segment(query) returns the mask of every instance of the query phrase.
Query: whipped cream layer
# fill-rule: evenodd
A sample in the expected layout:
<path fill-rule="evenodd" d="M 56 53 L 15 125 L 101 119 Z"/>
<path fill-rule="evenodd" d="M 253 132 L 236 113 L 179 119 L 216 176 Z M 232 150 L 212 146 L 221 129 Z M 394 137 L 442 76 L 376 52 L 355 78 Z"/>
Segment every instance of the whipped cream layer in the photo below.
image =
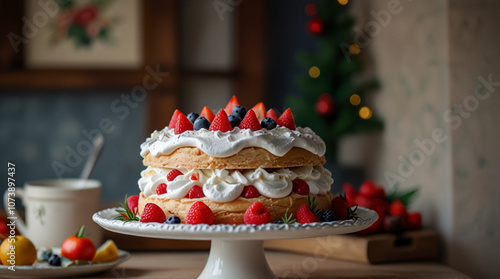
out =
<path fill-rule="evenodd" d="M 280 127 L 270 130 L 263 129 L 257 131 L 253 131 L 249 129 L 240 129 L 236 127 L 231 131 L 224 133 L 220 131 L 210 131 L 203 129 L 196 131 L 186 131 L 178 135 L 174 135 L 174 130 L 167 127 L 160 131 L 154 131 L 151 135 L 141 146 L 141 156 L 145 156 L 148 152 L 157 157 L 161 155 L 167 155 L 182 147 L 195 147 L 200 149 L 205 153 L 213 157 L 228 157 L 236 154 L 243 149 L 251 147 L 262 148 L 277 156 L 283 156 L 294 147 L 301 148 L 319 156 L 324 156 L 326 148 L 324 141 L 309 128 L 303 128 L 299 127 L 295 130 L 291 130 L 285 127 Z"/>
<path fill-rule="evenodd" d="M 184 174 L 178 176 L 172 181 L 167 181 L 166 176 L 173 169 L 168 169 L 149 167 L 142 171 L 138 184 L 141 191 L 146 197 L 156 197 L 168 199 L 181 199 L 185 197 L 191 188 L 195 185 L 201 186 L 207 199 L 217 202 L 229 202 L 239 198 L 245 186 L 249 185 L 253 185 L 259 192 L 263 196 L 271 198 L 282 198 L 288 196 L 292 191 L 292 181 L 297 178 L 303 179 L 309 186 L 310 190 L 310 194 L 325 194 L 329 191 L 333 180 L 329 171 L 321 166 L 304 166 L 287 169 L 277 169 L 269 172 L 264 169 L 260 168 L 253 170 L 246 170 L 242 172 L 235 170 L 213 170 L 203 169 L 179 170 Z M 162 183 L 167 183 L 167 193 L 160 195 L 156 195 L 156 188 Z M 191 180 L 193 175 L 197 176 L 199 180 Z"/>

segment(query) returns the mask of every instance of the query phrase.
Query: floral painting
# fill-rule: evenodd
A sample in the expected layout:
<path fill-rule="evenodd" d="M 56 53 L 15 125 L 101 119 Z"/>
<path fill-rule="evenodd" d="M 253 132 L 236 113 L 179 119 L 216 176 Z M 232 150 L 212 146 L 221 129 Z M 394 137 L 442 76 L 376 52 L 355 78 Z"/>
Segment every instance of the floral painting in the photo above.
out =
<path fill-rule="evenodd" d="M 57 2 L 60 7 L 60 9 L 53 24 L 53 34 L 52 43 L 57 43 L 62 40 L 72 40 L 77 47 L 89 47 L 94 43 L 98 41 L 107 42 L 111 42 L 110 38 L 114 25 L 119 23 L 119 17 L 117 16 L 110 18 L 103 14 L 103 11 L 116 0 L 102 0 L 100 1 L 91 1 L 88 3 L 80 4 L 80 2 L 68 1 L 61 1 Z"/>

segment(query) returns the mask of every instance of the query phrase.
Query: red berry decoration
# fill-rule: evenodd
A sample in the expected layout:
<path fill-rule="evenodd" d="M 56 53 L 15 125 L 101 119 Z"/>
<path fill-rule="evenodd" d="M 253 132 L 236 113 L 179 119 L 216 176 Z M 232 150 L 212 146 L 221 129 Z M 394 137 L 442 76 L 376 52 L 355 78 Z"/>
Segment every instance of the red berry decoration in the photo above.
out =
<path fill-rule="evenodd" d="M 345 196 L 343 195 L 339 195 L 335 197 L 334 198 L 331 203 L 331 209 L 336 217 L 337 220 L 345 220 L 356 217 L 355 213 L 356 209 L 352 210 Z"/>
<path fill-rule="evenodd" d="M 127 205 L 130 210 L 136 214 L 138 213 L 138 202 L 139 198 L 136 194 L 135 196 L 131 196 L 127 198 Z"/>
<path fill-rule="evenodd" d="M 169 181 L 173 181 L 177 176 L 182 175 L 184 174 L 180 171 L 176 169 L 175 169 L 171 171 L 167 174 L 167 180 Z"/>
<path fill-rule="evenodd" d="M 405 219 L 408 214 L 405 206 L 400 200 L 396 199 L 391 203 L 389 207 L 389 211 L 390 215 L 397 215 L 405 217 Z"/>
<path fill-rule="evenodd" d="M 324 93 L 319 96 L 317 101 L 315 105 L 316 112 L 321 116 L 326 117 L 330 116 L 334 111 L 334 104 L 331 95 L 327 93 Z"/>
<path fill-rule="evenodd" d="M 249 186 L 245 186 L 241 195 L 244 198 L 250 199 L 251 198 L 256 198 L 260 196 L 260 194 L 256 188 L 252 185 L 247 185 Z"/>
<path fill-rule="evenodd" d="M 256 225 L 265 224 L 270 222 L 270 213 L 268 209 L 261 203 L 257 201 L 256 201 L 247 209 L 244 215 L 244 220 L 245 224 L 251 224 Z"/>
<path fill-rule="evenodd" d="M 193 174 L 192 174 L 190 178 L 190 180 L 196 181 L 199 180 L 199 174 L 197 173 Z"/>
<path fill-rule="evenodd" d="M 161 195 L 167 193 L 167 185 L 166 183 L 162 183 L 157 186 L 156 191 L 157 195 Z"/>
<path fill-rule="evenodd" d="M 250 110 L 254 111 L 259 122 L 260 123 L 266 116 L 266 111 L 265 106 L 263 102 L 261 102 L 257 104 Z"/>
<path fill-rule="evenodd" d="M 311 211 L 310 206 L 308 203 L 304 203 L 306 204 L 301 205 L 296 212 L 296 218 L 298 223 L 304 224 L 316 222 L 319 222 L 319 217 Z"/>
<path fill-rule="evenodd" d="M 210 122 L 212 122 L 215 116 L 211 110 L 206 106 L 202 109 L 202 110 L 200 114 L 200 116 L 204 117 Z"/>
<path fill-rule="evenodd" d="M 408 228 L 411 230 L 418 230 L 422 228 L 422 218 L 421 213 L 417 212 L 413 212 L 413 213 L 408 214 Z"/>
<path fill-rule="evenodd" d="M 214 223 L 214 219 L 215 219 L 214 215 L 210 208 L 204 203 L 200 201 L 196 201 L 191 207 L 187 215 L 185 220 L 186 224 L 206 224 L 211 225 Z"/>
<path fill-rule="evenodd" d="M 290 130 L 294 130 L 296 129 L 295 124 L 295 122 L 291 111 L 289 107 L 279 118 L 277 122 L 277 124 L 283 127 L 289 128 Z"/>
<path fill-rule="evenodd" d="M 325 27 L 324 23 L 322 19 L 318 17 L 314 17 L 310 19 L 307 24 L 307 29 L 310 34 L 314 36 L 319 36 L 323 34 Z"/>
<path fill-rule="evenodd" d="M 366 180 L 360 187 L 359 194 L 364 196 L 370 199 L 376 198 L 380 198 L 385 199 L 385 191 L 382 187 L 378 187 L 373 181 Z"/>
<path fill-rule="evenodd" d="M 169 123 L 168 128 L 173 129 L 174 129 L 178 119 L 178 116 L 182 113 L 177 109 L 176 109 L 173 114 Z"/>
<path fill-rule="evenodd" d="M 253 110 L 249 110 L 241 122 L 239 126 L 240 129 L 249 129 L 253 131 L 256 131 L 261 129 L 261 126 L 259 121 L 254 111 Z"/>
<path fill-rule="evenodd" d="M 193 199 L 205 197 L 204 192 L 203 194 L 203 189 L 199 186 L 198 185 L 194 185 L 189 191 L 188 193 L 188 197 L 189 199 Z"/>
<path fill-rule="evenodd" d="M 193 130 L 193 124 L 189 120 L 184 114 L 180 113 L 178 117 L 177 123 L 175 124 L 174 133 L 175 134 L 177 135 L 189 130 Z"/>
<path fill-rule="evenodd" d="M 144 208 L 143 212 L 140 219 L 140 222 L 146 223 L 153 222 L 163 223 L 167 220 L 165 214 L 161 208 L 157 205 L 153 203 L 147 203 Z"/>
<path fill-rule="evenodd" d="M 228 117 L 225 111 L 224 110 L 220 110 L 215 117 L 212 122 L 209 128 L 209 131 L 220 131 L 224 133 L 225 132 L 231 131 L 233 128 L 231 124 L 228 119 Z"/>
<path fill-rule="evenodd" d="M 231 115 L 232 111 L 235 106 L 239 105 L 239 103 L 236 97 L 237 96 L 233 96 L 224 109 L 224 111 L 228 114 L 226 115 Z"/>
<path fill-rule="evenodd" d="M 358 194 L 356 190 L 353 186 L 353 185 L 347 182 L 346 181 L 343 185 L 343 189 L 344 191 L 349 204 L 351 207 L 355 205 L 354 201 L 356 197 Z"/>
<path fill-rule="evenodd" d="M 298 194 L 301 195 L 309 195 L 310 190 L 309 186 L 306 181 L 298 178 L 292 181 L 293 185 L 293 191 Z"/>
<path fill-rule="evenodd" d="M 265 117 L 273 118 L 272 119 L 276 121 L 278 120 L 278 116 L 274 109 L 270 109 L 266 112 Z"/>

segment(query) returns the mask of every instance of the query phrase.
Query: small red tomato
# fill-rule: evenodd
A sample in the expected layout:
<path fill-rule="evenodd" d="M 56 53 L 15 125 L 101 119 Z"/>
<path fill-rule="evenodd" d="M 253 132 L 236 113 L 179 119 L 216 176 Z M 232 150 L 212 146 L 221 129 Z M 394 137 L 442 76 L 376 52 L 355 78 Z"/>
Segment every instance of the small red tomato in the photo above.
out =
<path fill-rule="evenodd" d="M 85 226 L 82 226 L 76 235 L 71 236 L 64 241 L 61 248 L 61 254 L 62 256 L 71 260 L 85 260 L 92 261 L 95 255 L 96 251 L 95 246 L 90 239 L 84 237 L 84 232 Z"/>

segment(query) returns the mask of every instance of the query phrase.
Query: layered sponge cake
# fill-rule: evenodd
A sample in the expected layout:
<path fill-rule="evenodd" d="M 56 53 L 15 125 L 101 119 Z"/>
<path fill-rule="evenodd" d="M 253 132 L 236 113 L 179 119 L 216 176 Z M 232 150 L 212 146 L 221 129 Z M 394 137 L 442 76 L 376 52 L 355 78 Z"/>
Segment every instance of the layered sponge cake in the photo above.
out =
<path fill-rule="evenodd" d="M 178 216 L 183 223 L 192 205 L 200 200 L 213 212 L 215 224 L 244 224 L 244 214 L 251 205 L 258 201 L 269 211 L 270 222 L 280 219 L 288 213 L 292 214 L 311 197 L 315 197 L 315 206 L 318 210 L 330 208 L 333 197 L 330 191 L 333 180 L 329 171 L 323 167 L 325 160 L 325 142 L 309 128 L 296 127 L 290 109 L 286 110 L 279 118 L 273 109 L 266 112 L 262 103 L 247 111 L 240 105 L 234 96 L 225 109 L 221 110 L 215 116 L 206 106 L 200 115 L 191 112 L 187 117 L 178 111 L 174 113 L 169 125 L 162 130 L 153 132 L 149 138 L 141 145 L 141 154 L 146 169 L 141 172 L 141 177 L 138 182 L 141 192 L 139 198 L 139 215 L 143 212 L 146 203 L 154 203 L 162 209 L 167 217 Z"/>

